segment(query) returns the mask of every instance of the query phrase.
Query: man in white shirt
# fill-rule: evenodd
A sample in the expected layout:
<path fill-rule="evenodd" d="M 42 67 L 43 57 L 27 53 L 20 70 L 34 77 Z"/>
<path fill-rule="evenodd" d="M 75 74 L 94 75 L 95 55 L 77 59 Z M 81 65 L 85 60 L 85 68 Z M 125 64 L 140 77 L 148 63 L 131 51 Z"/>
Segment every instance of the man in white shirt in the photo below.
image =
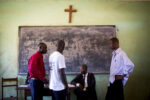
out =
<path fill-rule="evenodd" d="M 65 42 L 63 40 L 59 40 L 57 44 L 57 51 L 55 51 L 50 55 L 49 60 L 50 69 L 49 78 L 49 87 L 52 91 L 52 100 L 66 100 L 66 90 L 68 90 L 68 86 L 65 73 L 64 69 L 66 68 L 65 59 L 63 55 L 62 54 L 65 46 Z"/>
<path fill-rule="evenodd" d="M 124 100 L 124 94 L 123 85 L 124 87 L 126 83 L 130 74 L 133 72 L 134 65 L 130 59 L 128 57 L 124 51 L 120 48 L 119 47 L 119 40 L 117 38 L 114 38 L 110 39 L 110 48 L 113 50 L 112 55 L 112 59 L 110 69 L 109 84 L 107 92 L 105 99 L 106 100 Z"/>

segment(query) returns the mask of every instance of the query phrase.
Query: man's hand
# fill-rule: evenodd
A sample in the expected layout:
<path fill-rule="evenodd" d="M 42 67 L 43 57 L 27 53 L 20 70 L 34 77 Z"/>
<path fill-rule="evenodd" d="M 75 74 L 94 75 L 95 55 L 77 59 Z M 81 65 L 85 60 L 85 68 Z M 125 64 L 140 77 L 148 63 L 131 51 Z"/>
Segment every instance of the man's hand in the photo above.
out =
<path fill-rule="evenodd" d="M 82 90 L 83 90 L 83 86 L 79 83 L 77 83 L 76 86 L 77 87 L 81 89 Z"/>
<path fill-rule="evenodd" d="M 48 85 L 49 83 L 49 82 L 45 77 L 44 81 L 44 85 Z"/>
<path fill-rule="evenodd" d="M 127 75 L 115 75 L 115 80 L 123 80 L 123 78 Z"/>
<path fill-rule="evenodd" d="M 68 94 L 69 93 L 69 89 L 66 77 L 64 69 L 65 68 L 61 69 L 60 68 L 60 73 L 61 79 L 66 89 L 66 93 Z"/>
<path fill-rule="evenodd" d="M 69 88 L 67 86 L 66 90 L 66 94 L 69 94 L 70 92 Z"/>
<path fill-rule="evenodd" d="M 86 91 L 88 87 L 84 87 L 83 91 Z"/>
<path fill-rule="evenodd" d="M 79 88 L 82 89 L 83 89 L 83 87 L 80 83 Z"/>

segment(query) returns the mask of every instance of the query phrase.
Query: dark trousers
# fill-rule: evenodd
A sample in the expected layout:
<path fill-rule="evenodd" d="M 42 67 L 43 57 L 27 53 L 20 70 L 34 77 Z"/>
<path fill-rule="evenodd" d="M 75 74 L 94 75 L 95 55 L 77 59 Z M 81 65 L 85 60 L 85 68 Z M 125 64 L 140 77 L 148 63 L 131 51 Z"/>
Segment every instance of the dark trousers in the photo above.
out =
<path fill-rule="evenodd" d="M 32 80 L 31 78 L 30 83 L 30 88 L 32 100 L 43 100 L 43 91 L 44 83 L 42 81 L 38 80 Z"/>
<path fill-rule="evenodd" d="M 66 100 L 66 89 L 60 91 L 56 91 L 52 90 L 52 100 Z"/>
<path fill-rule="evenodd" d="M 108 86 L 107 94 L 106 95 L 105 100 L 124 100 L 124 92 L 123 87 L 122 80 L 117 80 L 112 84 L 110 84 L 109 88 Z"/>
<path fill-rule="evenodd" d="M 88 98 L 88 96 L 87 92 L 80 89 L 81 88 L 76 88 L 78 89 L 74 89 L 76 90 L 74 91 L 77 97 L 77 100 L 89 100 L 91 98 Z"/>

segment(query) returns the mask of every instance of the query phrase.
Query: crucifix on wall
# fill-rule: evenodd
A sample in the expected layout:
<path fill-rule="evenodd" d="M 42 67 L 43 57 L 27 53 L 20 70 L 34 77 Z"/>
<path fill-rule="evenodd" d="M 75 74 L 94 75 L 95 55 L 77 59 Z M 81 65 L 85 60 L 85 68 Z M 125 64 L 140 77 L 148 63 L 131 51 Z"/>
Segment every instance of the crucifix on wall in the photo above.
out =
<path fill-rule="evenodd" d="M 69 12 L 69 23 L 71 23 L 72 15 L 73 12 L 77 12 L 77 10 L 76 9 L 72 9 L 72 4 L 71 6 L 70 4 L 69 9 L 66 9 L 63 11 L 68 12 Z"/>

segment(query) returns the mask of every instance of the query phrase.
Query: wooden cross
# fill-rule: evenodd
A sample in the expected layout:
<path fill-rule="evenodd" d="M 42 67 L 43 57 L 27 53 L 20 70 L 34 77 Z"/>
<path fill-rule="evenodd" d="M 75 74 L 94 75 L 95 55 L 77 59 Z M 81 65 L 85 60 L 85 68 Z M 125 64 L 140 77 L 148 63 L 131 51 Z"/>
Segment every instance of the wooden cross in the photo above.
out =
<path fill-rule="evenodd" d="M 77 12 L 77 10 L 76 9 L 72 9 L 72 4 L 71 6 L 70 4 L 69 9 L 66 9 L 63 11 L 68 12 L 69 12 L 69 23 L 71 23 L 72 13 L 73 12 Z"/>

